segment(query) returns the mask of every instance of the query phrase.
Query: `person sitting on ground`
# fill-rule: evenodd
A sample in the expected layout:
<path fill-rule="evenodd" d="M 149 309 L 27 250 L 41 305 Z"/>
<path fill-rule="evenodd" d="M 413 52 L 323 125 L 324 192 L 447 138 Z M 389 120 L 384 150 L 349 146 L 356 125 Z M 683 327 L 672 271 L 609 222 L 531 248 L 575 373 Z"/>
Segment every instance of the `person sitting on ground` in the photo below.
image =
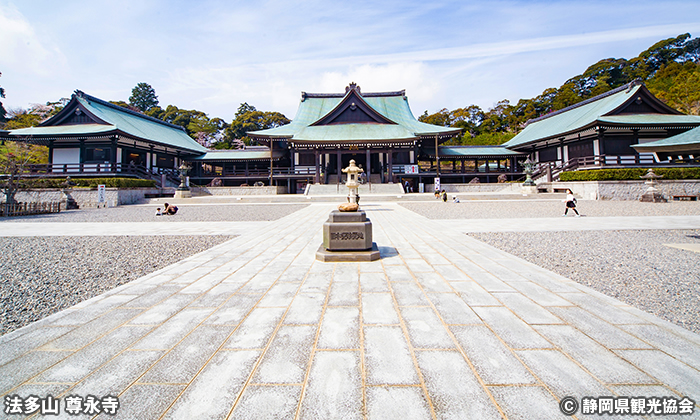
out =
<path fill-rule="evenodd" d="M 434 192 L 435 198 L 438 199 L 440 198 L 440 190 L 436 188 Z"/>
<path fill-rule="evenodd" d="M 162 213 L 161 208 L 157 208 L 157 210 L 155 214 L 157 216 L 162 216 Z"/>
<path fill-rule="evenodd" d="M 456 196 L 453 197 L 453 202 L 455 203 L 459 203 L 460 201 L 458 197 Z"/>
<path fill-rule="evenodd" d="M 171 205 L 167 204 L 169 203 L 164 203 L 165 208 L 164 209 L 163 213 L 166 215 L 174 215 L 176 214 L 178 210 L 177 206 Z"/>

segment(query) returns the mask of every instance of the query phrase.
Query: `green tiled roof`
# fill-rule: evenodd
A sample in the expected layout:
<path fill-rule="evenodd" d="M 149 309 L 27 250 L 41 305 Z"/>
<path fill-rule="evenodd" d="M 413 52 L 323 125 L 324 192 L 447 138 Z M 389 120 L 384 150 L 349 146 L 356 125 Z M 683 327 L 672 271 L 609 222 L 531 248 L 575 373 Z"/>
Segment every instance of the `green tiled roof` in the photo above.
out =
<path fill-rule="evenodd" d="M 614 110 L 636 95 L 642 85 L 637 85 L 630 88 L 627 86 L 607 93 L 595 100 L 585 101 L 570 108 L 559 111 L 532 121 L 517 135 L 503 146 L 510 148 L 549 138 L 562 136 L 566 134 L 580 130 L 594 123 L 602 116 Z"/>
<path fill-rule="evenodd" d="M 113 132 L 116 130 L 116 126 L 109 124 L 82 124 L 78 125 L 53 126 L 37 127 L 31 127 L 12 130 L 9 132 L 14 136 L 65 136 L 87 134 L 105 134 Z"/>
<path fill-rule="evenodd" d="M 267 138 L 284 138 L 293 141 L 317 141 L 321 142 L 336 141 L 391 140 L 411 140 L 436 134 L 442 137 L 459 134 L 462 130 L 449 127 L 442 127 L 424 123 L 417 121 L 411 112 L 408 101 L 403 92 L 383 93 L 372 93 L 361 96 L 375 111 L 397 124 L 365 124 L 353 123 L 309 126 L 331 112 L 343 99 L 344 95 L 321 95 L 317 94 L 305 95 L 300 104 L 296 115 L 290 124 L 271 129 L 249 132 L 250 137 Z"/>
<path fill-rule="evenodd" d="M 156 142 L 176 148 L 186 149 L 195 152 L 206 152 L 208 149 L 198 143 L 187 134 L 182 127 L 167 123 L 101 100 L 88 95 L 79 93 L 76 98 L 89 112 L 104 121 L 115 126 L 118 130 L 133 137 Z"/>
<path fill-rule="evenodd" d="M 523 156 L 526 154 L 508 149 L 502 146 L 438 146 L 438 153 L 441 158 L 475 158 L 498 157 L 506 157 Z M 434 157 L 434 150 L 428 149 L 425 150 L 429 157 Z"/>
<path fill-rule="evenodd" d="M 652 149 L 658 149 L 667 148 L 667 151 L 680 146 L 693 146 L 700 147 L 700 126 L 677 135 L 656 141 L 632 146 L 636 149 L 641 149 L 642 152 L 655 151 Z"/>
<path fill-rule="evenodd" d="M 603 116 L 597 119 L 600 123 L 617 124 L 623 124 L 625 125 L 634 124 L 642 126 L 647 126 L 662 125 L 666 126 L 675 124 L 683 126 L 692 125 L 700 125 L 700 116 L 688 115 L 660 114 L 628 114 L 624 115 Z"/>
<path fill-rule="evenodd" d="M 209 150 L 203 155 L 188 159 L 192 161 L 207 161 L 211 162 L 216 161 L 255 160 L 270 160 L 270 154 L 269 150 L 251 149 L 239 149 L 237 150 Z M 286 150 L 278 149 L 273 150 L 273 159 L 279 159 L 284 156 Z"/>
<path fill-rule="evenodd" d="M 103 134 L 107 135 L 115 134 L 124 135 L 136 139 L 156 143 L 168 147 L 194 153 L 203 153 L 208 150 L 190 137 L 183 128 L 110 103 L 77 91 L 70 102 L 64 110 L 76 108 L 71 104 L 79 105 L 87 112 L 104 123 L 75 124 L 57 125 L 65 117 L 65 113 L 58 114 L 36 127 L 12 130 L 6 135 L 10 137 L 23 136 L 31 136 L 47 138 L 65 136 L 73 136 Z"/>

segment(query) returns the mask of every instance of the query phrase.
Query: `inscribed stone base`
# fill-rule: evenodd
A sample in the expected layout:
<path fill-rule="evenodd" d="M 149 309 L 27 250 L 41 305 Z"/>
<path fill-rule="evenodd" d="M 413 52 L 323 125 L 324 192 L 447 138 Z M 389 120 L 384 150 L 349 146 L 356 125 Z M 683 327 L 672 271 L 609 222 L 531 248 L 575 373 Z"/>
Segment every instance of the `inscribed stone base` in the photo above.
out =
<path fill-rule="evenodd" d="M 323 262 L 366 262 L 380 260 L 380 253 L 376 244 L 377 243 L 372 243 L 371 249 L 363 251 L 327 251 L 322 243 L 316 253 L 316 259 Z"/>
<path fill-rule="evenodd" d="M 174 198 L 191 198 L 192 196 L 191 191 L 189 190 L 176 190 L 175 193 Z"/>

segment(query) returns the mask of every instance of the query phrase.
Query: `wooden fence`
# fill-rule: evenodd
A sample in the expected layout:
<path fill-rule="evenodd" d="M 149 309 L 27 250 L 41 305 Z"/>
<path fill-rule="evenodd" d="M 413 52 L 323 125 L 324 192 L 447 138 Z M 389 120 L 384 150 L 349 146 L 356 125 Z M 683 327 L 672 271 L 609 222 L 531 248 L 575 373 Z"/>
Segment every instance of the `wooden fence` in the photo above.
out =
<path fill-rule="evenodd" d="M 4 203 L 0 203 L 0 217 L 20 216 L 41 214 L 54 213 L 60 212 L 60 202 L 41 202 L 39 203 L 16 203 L 12 204 Z"/>

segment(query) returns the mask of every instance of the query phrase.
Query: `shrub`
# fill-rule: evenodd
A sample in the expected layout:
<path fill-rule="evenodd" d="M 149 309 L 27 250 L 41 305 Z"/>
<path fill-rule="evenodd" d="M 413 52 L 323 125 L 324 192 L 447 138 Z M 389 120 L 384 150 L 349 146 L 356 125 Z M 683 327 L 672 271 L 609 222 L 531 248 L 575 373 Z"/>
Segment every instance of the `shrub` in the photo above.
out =
<path fill-rule="evenodd" d="M 628 169 L 605 169 L 593 170 L 571 171 L 560 173 L 560 181 L 594 181 L 617 180 L 641 180 L 640 176 L 646 175 L 648 169 L 638 168 L 630 168 Z M 655 168 L 654 171 L 657 175 L 663 175 L 663 180 L 694 179 L 700 179 L 700 168 Z"/>
<path fill-rule="evenodd" d="M 151 188 L 156 186 L 155 181 L 142 179 L 130 178 L 70 178 L 75 183 L 77 188 L 87 188 L 96 189 L 98 185 L 104 185 L 111 188 Z M 21 179 L 21 188 L 62 188 L 66 178 L 42 178 L 38 179 Z"/>

